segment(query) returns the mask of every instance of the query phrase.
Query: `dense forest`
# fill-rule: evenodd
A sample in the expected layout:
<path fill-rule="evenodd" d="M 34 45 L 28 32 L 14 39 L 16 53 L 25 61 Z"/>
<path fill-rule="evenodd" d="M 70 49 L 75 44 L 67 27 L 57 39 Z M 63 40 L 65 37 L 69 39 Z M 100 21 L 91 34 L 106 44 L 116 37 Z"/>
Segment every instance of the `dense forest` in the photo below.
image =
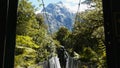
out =
<path fill-rule="evenodd" d="M 17 14 L 16 36 L 16 40 L 15 57 L 15 68 L 22 67 L 36 66 L 33 68 L 37 68 L 37 64 L 40 62 L 42 62 L 48 60 L 51 56 L 51 52 L 53 52 L 52 56 L 56 56 L 57 55 L 56 50 L 58 48 L 61 46 L 64 46 L 70 56 L 84 63 L 86 63 L 81 66 L 84 68 L 88 68 L 86 64 L 91 65 L 96 65 L 97 68 L 106 68 L 106 56 L 104 40 L 104 32 L 103 21 L 102 2 L 101 0 L 86 0 L 86 2 L 83 2 L 88 4 L 91 6 L 88 8 L 94 8 L 94 9 L 83 11 L 85 12 L 79 13 L 77 15 L 80 20 L 76 20 L 74 24 L 73 30 L 71 31 L 64 27 L 62 27 L 56 32 L 51 35 L 48 32 L 48 26 L 44 23 L 44 19 L 42 15 L 43 14 L 35 14 L 36 8 L 27 0 L 19 0 Z"/>

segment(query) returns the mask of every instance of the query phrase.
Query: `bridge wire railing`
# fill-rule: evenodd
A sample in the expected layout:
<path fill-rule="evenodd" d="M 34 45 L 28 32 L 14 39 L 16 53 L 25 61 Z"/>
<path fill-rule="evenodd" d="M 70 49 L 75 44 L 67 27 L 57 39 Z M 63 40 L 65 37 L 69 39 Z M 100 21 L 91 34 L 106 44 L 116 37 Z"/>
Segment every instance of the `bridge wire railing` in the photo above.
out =
<path fill-rule="evenodd" d="M 69 57 L 65 60 L 67 60 L 66 63 L 66 67 L 64 68 L 82 68 L 83 65 L 85 65 L 89 67 L 90 68 L 94 68 L 87 63 L 81 62 L 81 61 L 74 58 L 70 56 L 67 56 Z M 59 64 L 56 64 L 56 62 L 51 62 L 50 60 L 54 61 L 58 60 L 56 61 L 59 62 L 59 58 L 56 56 L 52 56 L 52 57 L 47 60 L 46 60 L 43 62 L 39 62 L 38 65 L 39 66 L 42 68 L 61 68 L 61 66 L 59 67 L 55 66 Z M 75 18 L 75 23 L 79 21 L 78 19 L 80 18 L 79 12 L 81 3 L 81 0 L 79 0 L 78 7 Z M 43 5 L 43 14 L 46 19 L 47 22 L 50 23 L 48 19 L 49 18 L 46 12 L 46 10 L 45 5 L 43 0 L 41 0 Z M 50 25 L 48 25 L 48 26 L 50 30 Z M 54 59 L 53 60 L 53 58 L 54 58 Z"/>

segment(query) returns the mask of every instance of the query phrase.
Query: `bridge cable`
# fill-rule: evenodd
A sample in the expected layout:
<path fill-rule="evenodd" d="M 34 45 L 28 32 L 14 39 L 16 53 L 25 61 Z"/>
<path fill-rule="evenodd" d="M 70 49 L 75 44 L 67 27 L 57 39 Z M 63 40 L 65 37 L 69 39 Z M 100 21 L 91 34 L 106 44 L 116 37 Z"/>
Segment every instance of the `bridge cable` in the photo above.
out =
<path fill-rule="evenodd" d="M 79 0 L 79 3 L 78 3 L 78 9 L 77 9 L 76 16 L 75 16 L 75 23 L 78 22 L 78 19 L 79 19 L 80 15 L 78 15 L 79 14 L 80 6 L 81 5 L 81 0 Z M 78 17 L 79 16 L 79 17 Z"/>
<path fill-rule="evenodd" d="M 81 0 L 79 0 L 78 7 L 75 18 L 75 23 L 77 19 L 78 22 L 78 18 L 81 16 L 78 17 L 79 12 L 81 3 Z M 43 9 L 45 13 L 44 14 L 45 18 L 46 17 L 48 23 L 49 23 L 48 17 L 46 13 L 46 10 L 45 5 L 43 0 L 41 0 L 43 5 Z M 49 27 L 50 30 L 50 26 L 48 24 Z M 70 56 L 69 55 L 69 57 L 70 57 Z M 71 56 L 71 58 L 72 58 L 72 57 Z"/>
<path fill-rule="evenodd" d="M 48 23 L 50 23 L 48 19 L 49 18 L 46 12 L 45 4 L 43 0 L 41 0 L 43 5 L 43 9 L 44 13 L 43 11 L 44 16 L 46 19 Z M 49 29 L 51 33 L 50 26 L 49 24 L 48 26 L 48 32 L 49 34 Z"/>

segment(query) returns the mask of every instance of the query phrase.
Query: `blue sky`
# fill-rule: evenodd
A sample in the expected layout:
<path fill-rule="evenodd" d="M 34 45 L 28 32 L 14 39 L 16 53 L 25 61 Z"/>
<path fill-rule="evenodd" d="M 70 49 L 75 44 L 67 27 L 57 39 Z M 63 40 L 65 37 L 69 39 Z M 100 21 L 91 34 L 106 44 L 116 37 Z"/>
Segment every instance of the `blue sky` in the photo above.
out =
<path fill-rule="evenodd" d="M 56 3 L 60 1 L 64 2 L 63 1 L 65 0 L 43 0 L 45 4 L 46 7 L 49 3 Z M 30 0 L 28 1 L 32 2 L 32 4 L 38 7 L 39 7 L 39 4 L 42 3 L 41 0 L 40 1 L 39 3 L 37 0 Z"/>
<path fill-rule="evenodd" d="M 64 5 L 72 11 L 75 12 L 77 11 L 79 0 L 44 0 L 45 6 L 46 6 L 50 3 L 58 3 L 56 2 L 62 1 Z M 42 4 L 41 0 L 40 1 L 39 3 L 37 0 L 28 0 L 32 2 L 32 4 L 36 6 L 37 8 L 41 2 Z M 82 4 L 80 10 L 81 11 L 85 11 L 83 10 L 87 9 L 87 5 Z M 40 10 L 38 11 L 39 13 L 41 9 L 42 11 L 42 7 L 38 9 Z M 85 0 L 80 0 L 83 1 Z"/>

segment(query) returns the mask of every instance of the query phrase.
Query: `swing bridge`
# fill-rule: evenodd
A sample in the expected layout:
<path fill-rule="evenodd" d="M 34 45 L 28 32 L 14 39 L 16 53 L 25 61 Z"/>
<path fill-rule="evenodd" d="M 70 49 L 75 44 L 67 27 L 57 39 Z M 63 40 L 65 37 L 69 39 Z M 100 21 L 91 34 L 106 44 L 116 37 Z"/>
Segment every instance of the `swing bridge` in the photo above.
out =
<path fill-rule="evenodd" d="M 40 66 L 40 68 L 85 68 L 83 67 L 84 65 L 88 67 L 86 68 L 96 68 L 96 66 L 89 62 L 85 63 L 87 62 L 82 62 L 78 59 L 76 59 L 68 55 L 67 51 L 64 52 L 66 52 L 68 56 L 65 60 L 67 62 L 60 62 L 60 59 L 62 59 L 57 56 L 53 56 L 49 58 L 49 59 L 42 62 L 40 62 L 39 61 L 38 66 Z M 78 7 L 75 18 L 75 22 L 80 20 L 79 19 L 80 16 L 78 17 L 79 12 L 81 3 L 81 0 L 79 0 Z M 44 10 L 43 13 L 43 15 L 46 19 L 48 23 L 49 23 L 48 16 L 47 17 L 45 5 L 43 0 L 41 0 L 43 5 L 42 5 Z M 48 24 L 49 29 L 50 27 Z M 52 54 L 52 53 L 51 52 L 51 54 Z M 62 64 L 61 65 L 61 63 L 62 63 Z M 30 68 L 31 68 L 31 67 L 30 66 Z"/>

